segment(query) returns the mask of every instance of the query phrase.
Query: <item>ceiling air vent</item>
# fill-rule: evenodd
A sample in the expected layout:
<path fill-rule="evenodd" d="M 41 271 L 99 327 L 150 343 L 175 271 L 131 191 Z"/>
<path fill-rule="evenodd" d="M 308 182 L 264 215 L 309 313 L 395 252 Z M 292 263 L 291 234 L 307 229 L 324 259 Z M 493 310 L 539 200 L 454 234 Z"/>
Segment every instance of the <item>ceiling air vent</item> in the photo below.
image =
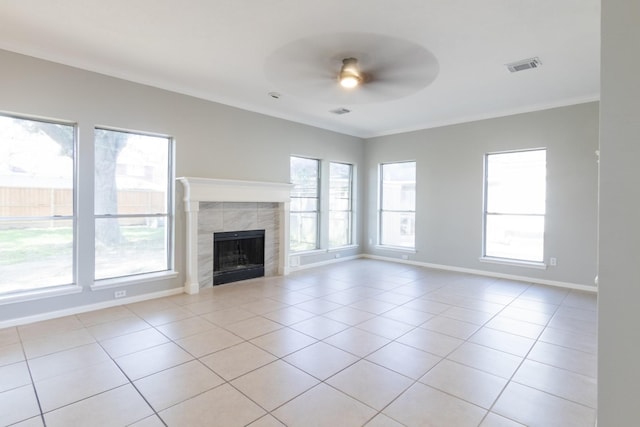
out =
<path fill-rule="evenodd" d="M 509 71 L 513 73 L 525 70 L 539 67 L 542 64 L 538 57 L 533 57 L 535 58 L 530 58 L 507 64 L 506 65 Z"/>
<path fill-rule="evenodd" d="M 344 108 L 336 108 L 338 109 L 330 110 L 330 112 L 337 115 L 341 115 L 346 114 L 351 112 L 351 110 Z"/>

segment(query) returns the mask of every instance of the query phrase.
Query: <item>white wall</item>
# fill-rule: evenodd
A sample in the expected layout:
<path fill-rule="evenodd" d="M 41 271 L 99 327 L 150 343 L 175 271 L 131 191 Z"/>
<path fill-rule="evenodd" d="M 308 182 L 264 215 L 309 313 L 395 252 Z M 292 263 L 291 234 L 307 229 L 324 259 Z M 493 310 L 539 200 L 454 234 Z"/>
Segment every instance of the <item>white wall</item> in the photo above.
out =
<path fill-rule="evenodd" d="M 640 245 L 640 124 L 640 85 L 639 80 L 640 60 L 638 44 L 640 40 L 640 2 L 636 0 L 602 1 L 601 106 L 599 237 L 599 289 L 598 308 L 599 312 L 598 397 L 598 426 L 634 426 L 640 423 L 638 400 L 640 393 Z"/>
<path fill-rule="evenodd" d="M 369 185 L 367 189 L 365 242 L 372 238 L 373 245 L 366 245 L 366 252 L 398 259 L 402 253 L 375 248 L 377 234 L 377 185 L 378 163 L 413 159 L 417 162 L 416 253 L 407 255 L 411 261 L 527 277 L 573 285 L 593 286 L 596 270 L 597 160 L 595 153 L 598 147 L 598 102 L 579 105 L 376 138 L 366 141 L 366 174 Z M 556 256 L 559 265 L 544 270 L 484 263 L 478 261 L 482 251 L 483 161 L 484 153 L 534 148 L 547 147 L 547 205 L 545 247 L 545 261 Z"/>
<path fill-rule="evenodd" d="M 79 130 L 79 197 L 92 202 L 82 205 L 78 215 L 79 252 L 93 253 L 92 201 L 93 197 L 93 128 L 97 125 L 171 135 L 176 139 L 176 176 L 184 176 L 280 182 L 289 182 L 289 158 L 292 153 L 324 159 L 347 162 L 359 165 L 363 162 L 363 143 L 361 139 L 290 122 L 182 95 L 0 50 L 0 112 L 29 115 L 77 122 Z M 86 288 L 83 293 L 29 302 L 0 305 L 0 321 L 28 316 L 47 311 L 60 310 L 76 306 L 113 300 L 113 290 L 92 291 L 87 287 L 93 283 L 93 267 L 87 264 L 78 266 L 78 283 Z M 130 296 L 182 287 L 184 281 L 184 217 L 181 185 L 176 185 L 176 270 L 181 273 L 178 278 L 130 286 L 126 293 Z M 333 254 L 315 254 L 313 259 L 331 259 Z M 354 251 L 345 251 L 346 256 Z"/>

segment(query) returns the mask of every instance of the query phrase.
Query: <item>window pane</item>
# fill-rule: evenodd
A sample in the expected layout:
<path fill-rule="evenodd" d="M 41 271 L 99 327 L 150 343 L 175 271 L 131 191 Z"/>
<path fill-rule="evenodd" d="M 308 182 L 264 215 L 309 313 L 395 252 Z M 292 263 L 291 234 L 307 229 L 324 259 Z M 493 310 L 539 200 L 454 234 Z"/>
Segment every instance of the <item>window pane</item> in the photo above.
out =
<path fill-rule="evenodd" d="M 486 256 L 521 260 L 543 262 L 544 230 L 544 216 L 510 215 L 494 215 L 488 214 L 486 217 L 486 235 L 485 239 L 486 251 Z"/>
<path fill-rule="evenodd" d="M 405 162 L 401 163 L 382 164 L 382 210 L 404 210 L 415 211 L 415 198 L 416 192 L 415 188 L 416 170 L 416 166 L 415 162 Z"/>
<path fill-rule="evenodd" d="M 318 217 L 317 213 L 301 213 L 291 212 L 290 217 L 290 248 L 292 252 L 299 251 L 310 250 L 317 249 L 317 241 Z"/>
<path fill-rule="evenodd" d="M 351 244 L 351 212 L 338 212 L 334 211 L 329 213 L 329 247 L 336 247 L 345 246 Z"/>
<path fill-rule="evenodd" d="M 349 164 L 339 163 L 330 163 L 329 192 L 329 247 L 337 247 L 350 245 L 352 241 L 351 224 L 352 217 L 351 213 L 352 205 L 352 174 L 353 166 Z"/>
<path fill-rule="evenodd" d="M 294 187 L 291 192 L 290 219 L 290 248 L 291 252 L 318 249 L 319 209 L 319 160 L 296 157 L 290 157 L 290 177 Z"/>
<path fill-rule="evenodd" d="M 385 245 L 411 248 L 415 247 L 415 232 L 416 166 L 415 162 L 381 164 L 381 197 L 380 224 L 380 244 Z"/>
<path fill-rule="evenodd" d="M 73 220 L 54 220 L 44 221 L 34 221 L 24 220 L 0 222 L 0 293 L 5 293 L 30 290 L 73 283 Z"/>
<path fill-rule="evenodd" d="M 291 195 L 292 198 L 302 197 L 313 198 L 317 198 L 319 193 L 318 191 L 319 187 L 318 183 L 319 175 L 319 160 L 296 157 L 291 157 L 291 181 L 294 185 Z"/>
<path fill-rule="evenodd" d="M 295 211 L 305 211 L 314 212 L 318 210 L 318 199 L 314 198 L 292 198 L 291 201 L 290 210 Z"/>
<path fill-rule="evenodd" d="M 351 174 L 352 166 L 348 164 L 336 163 L 330 163 L 330 187 L 329 191 L 330 197 L 329 204 L 330 210 L 351 210 Z"/>
<path fill-rule="evenodd" d="M 381 222 L 381 243 L 386 245 L 413 248 L 415 245 L 415 213 L 409 212 L 388 212 L 382 211 L 380 216 Z"/>
<path fill-rule="evenodd" d="M 95 211 L 96 215 L 117 214 L 144 214 L 167 213 L 168 206 L 167 199 L 169 164 L 169 138 L 99 129 L 95 129 Z"/>
<path fill-rule="evenodd" d="M 491 154 L 487 156 L 487 213 L 502 213 L 545 214 L 546 184 L 546 150 L 535 150 L 522 152 Z"/>
<path fill-rule="evenodd" d="M 95 129 L 95 279 L 101 279 L 168 270 L 170 266 L 168 252 L 170 219 L 169 215 L 170 143 L 170 138 L 153 136 L 111 130 Z M 103 218 L 106 214 L 115 218 Z"/>
<path fill-rule="evenodd" d="M 0 116 L 0 217 L 44 217 L 57 215 L 68 216 L 73 215 L 74 144 L 74 126 Z"/>
<path fill-rule="evenodd" d="M 137 217 L 135 218 L 96 218 L 95 269 L 95 279 L 103 279 L 166 270 L 168 254 L 167 250 L 167 229 L 165 217 Z"/>
<path fill-rule="evenodd" d="M 350 204 L 351 206 L 351 200 L 349 199 L 336 199 L 338 198 L 330 200 L 330 206 L 331 204 L 330 210 L 333 211 L 350 211 L 351 209 Z"/>
<path fill-rule="evenodd" d="M 517 152 L 490 154 L 486 155 L 486 172 L 485 241 L 484 256 L 527 261 L 542 262 L 544 258 L 544 220 L 546 197 L 546 150 L 530 150 Z"/>
<path fill-rule="evenodd" d="M 75 128 L 71 125 L 0 116 L 0 293 L 18 292 L 74 283 L 74 187 L 74 168 Z"/>
<path fill-rule="evenodd" d="M 415 210 L 415 183 L 401 182 L 383 182 L 383 210 Z"/>

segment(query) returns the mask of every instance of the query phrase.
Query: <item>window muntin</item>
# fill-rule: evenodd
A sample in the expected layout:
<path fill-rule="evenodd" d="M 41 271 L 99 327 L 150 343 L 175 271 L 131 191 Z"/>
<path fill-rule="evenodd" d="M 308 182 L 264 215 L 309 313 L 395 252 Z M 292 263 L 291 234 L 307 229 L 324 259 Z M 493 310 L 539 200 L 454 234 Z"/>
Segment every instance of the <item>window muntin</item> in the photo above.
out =
<path fill-rule="evenodd" d="M 333 248 L 352 245 L 352 207 L 353 167 L 351 164 L 330 162 L 329 168 L 329 247 Z"/>
<path fill-rule="evenodd" d="M 75 126 L 67 123 L 51 122 L 0 115 L 0 294 L 6 294 L 47 288 L 74 283 L 75 221 Z"/>
<path fill-rule="evenodd" d="M 290 251 L 295 252 L 318 249 L 319 245 L 319 230 L 320 164 L 320 160 L 292 156 L 290 160 L 290 173 L 291 181 L 294 186 L 291 192 L 290 217 Z"/>
<path fill-rule="evenodd" d="M 170 270 L 171 266 L 171 245 L 172 155 L 172 138 L 104 129 L 95 129 L 95 189 L 94 200 L 95 222 L 95 280 Z"/>
<path fill-rule="evenodd" d="M 380 164 L 380 196 L 379 227 L 380 245 L 407 248 L 415 248 L 415 242 L 416 169 L 416 162 L 400 162 Z"/>
<path fill-rule="evenodd" d="M 513 152 L 488 154 L 485 157 L 485 169 L 484 252 L 485 257 L 499 258 L 532 262 L 544 262 L 544 234 L 546 199 L 546 149 Z"/>

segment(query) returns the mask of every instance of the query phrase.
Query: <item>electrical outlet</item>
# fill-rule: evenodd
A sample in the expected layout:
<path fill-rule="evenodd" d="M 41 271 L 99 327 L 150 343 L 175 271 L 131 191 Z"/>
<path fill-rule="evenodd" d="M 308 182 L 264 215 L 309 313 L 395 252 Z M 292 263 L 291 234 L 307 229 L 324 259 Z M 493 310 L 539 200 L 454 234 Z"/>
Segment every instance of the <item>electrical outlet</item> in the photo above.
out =
<path fill-rule="evenodd" d="M 557 258 L 553 257 L 552 256 L 549 260 L 550 267 L 551 266 L 557 266 Z"/>
<path fill-rule="evenodd" d="M 370 237 L 368 241 L 369 245 L 370 245 L 374 244 L 371 242 L 373 242 L 371 238 Z"/>
<path fill-rule="evenodd" d="M 126 290 L 118 290 L 120 291 L 115 291 L 114 296 L 114 298 L 121 298 L 126 297 Z"/>
<path fill-rule="evenodd" d="M 341 257 L 341 254 L 340 253 L 336 253 L 335 256 L 336 259 Z"/>
<path fill-rule="evenodd" d="M 402 258 L 404 260 L 408 260 L 408 255 L 402 255 L 401 259 Z"/>

